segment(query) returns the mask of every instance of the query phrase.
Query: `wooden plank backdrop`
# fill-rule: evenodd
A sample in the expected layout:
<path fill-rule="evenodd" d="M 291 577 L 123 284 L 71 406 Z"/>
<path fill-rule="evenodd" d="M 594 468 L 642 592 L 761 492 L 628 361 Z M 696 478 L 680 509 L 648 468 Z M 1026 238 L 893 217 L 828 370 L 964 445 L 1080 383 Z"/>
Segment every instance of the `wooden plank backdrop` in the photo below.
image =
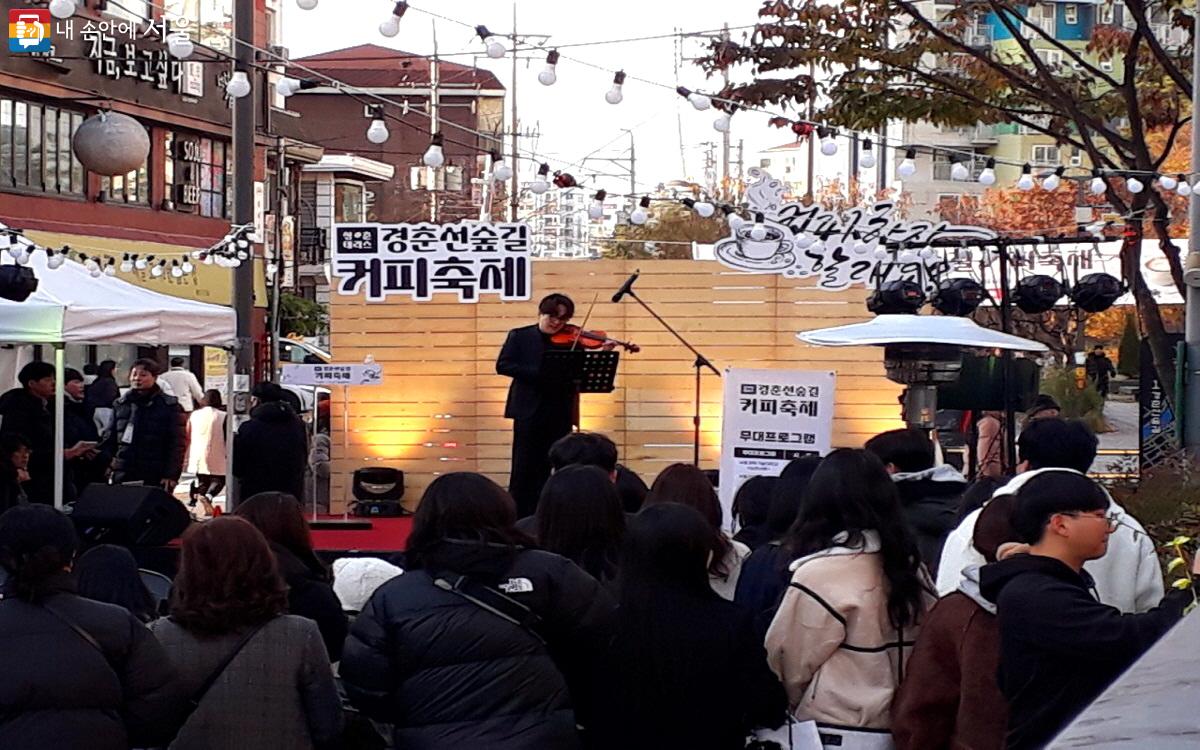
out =
<path fill-rule="evenodd" d="M 510 463 L 511 423 L 502 416 L 509 380 L 495 374 L 495 361 L 508 329 L 536 321 L 536 301 L 556 290 L 571 296 L 577 306 L 575 322 L 581 322 L 595 294 L 600 296 L 588 325 L 644 347 L 638 355 L 623 354 L 615 392 L 583 396 L 581 412 L 582 429 L 604 432 L 618 444 L 622 461 L 649 482 L 668 464 L 692 460 L 693 357 L 633 299 L 611 304 L 611 295 L 636 268 L 642 271 L 634 290 L 719 367 L 787 368 L 837 371 L 833 445 L 856 447 L 878 432 L 900 426 L 898 399 L 901 387 L 885 379 L 881 347 L 809 347 L 795 338 L 797 331 L 857 322 L 868 318 L 862 288 L 835 293 L 813 289 L 811 282 L 735 272 L 715 262 L 594 260 L 534 262 L 533 301 L 468 303 L 400 301 L 368 304 L 360 297 L 330 295 L 331 343 L 335 363 L 360 362 L 369 354 L 384 367 L 384 385 L 349 389 L 347 400 L 335 388 L 332 405 L 333 450 L 331 496 L 336 513 L 348 503 L 352 471 L 364 466 L 383 465 L 402 469 L 406 476 L 405 506 L 414 508 L 426 486 L 439 474 L 465 470 L 481 471 L 506 486 Z M 715 469 L 719 463 L 722 381 L 710 372 L 702 377 L 702 466 Z"/>

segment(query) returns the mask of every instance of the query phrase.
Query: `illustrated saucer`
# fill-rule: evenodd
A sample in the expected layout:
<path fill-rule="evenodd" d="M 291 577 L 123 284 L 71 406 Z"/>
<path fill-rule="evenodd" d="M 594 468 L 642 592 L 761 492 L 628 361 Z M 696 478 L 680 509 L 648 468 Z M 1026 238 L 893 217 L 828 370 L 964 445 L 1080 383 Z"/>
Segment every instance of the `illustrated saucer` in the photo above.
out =
<path fill-rule="evenodd" d="M 736 239 L 727 238 L 718 242 L 714 247 L 714 254 L 717 260 L 729 266 L 749 271 L 768 272 L 778 272 L 790 267 L 795 261 L 795 257 L 791 250 L 793 244 L 789 241 L 784 241 L 777 252 L 769 258 L 761 259 L 754 259 L 746 257 Z"/>

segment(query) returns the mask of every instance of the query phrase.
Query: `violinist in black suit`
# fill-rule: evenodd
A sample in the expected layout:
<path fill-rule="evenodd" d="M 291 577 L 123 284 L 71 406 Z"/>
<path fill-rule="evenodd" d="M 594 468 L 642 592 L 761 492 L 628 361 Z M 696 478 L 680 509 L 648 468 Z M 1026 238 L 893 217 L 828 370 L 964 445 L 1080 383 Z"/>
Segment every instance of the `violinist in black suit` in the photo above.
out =
<path fill-rule="evenodd" d="M 554 348 L 550 337 L 562 330 L 574 314 L 575 306 L 569 297 L 556 293 L 542 299 L 538 307 L 539 316 L 536 324 L 513 329 L 508 334 L 496 364 L 496 373 L 512 378 L 507 399 L 504 416 L 513 420 L 512 463 L 509 490 L 516 502 L 519 518 L 534 514 L 542 487 L 550 473 L 549 448 L 555 441 L 571 432 L 578 398 L 574 384 L 567 382 L 549 382 L 541 376 L 542 355 L 547 349 Z"/>

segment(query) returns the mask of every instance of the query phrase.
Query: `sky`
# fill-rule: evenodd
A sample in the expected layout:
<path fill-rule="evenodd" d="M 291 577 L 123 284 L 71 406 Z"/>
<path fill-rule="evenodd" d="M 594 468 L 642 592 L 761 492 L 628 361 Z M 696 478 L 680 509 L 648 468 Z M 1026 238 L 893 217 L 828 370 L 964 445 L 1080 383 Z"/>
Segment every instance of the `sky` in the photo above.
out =
<path fill-rule="evenodd" d="M 707 82 L 702 69 L 685 61 L 676 76 L 675 40 L 669 39 L 563 49 L 556 84 L 546 88 L 536 79 L 545 64 L 542 52 L 527 53 L 535 59 L 520 61 L 516 80 L 521 130 L 537 130 L 538 138 L 522 138 L 521 149 L 572 164 L 590 156 L 625 156 L 630 138 L 622 129 L 632 129 L 636 145 L 638 190 L 648 192 L 660 183 L 681 178 L 704 182 L 704 142 L 713 140 L 720 160 L 720 134 L 711 127 L 716 111 L 699 112 L 671 90 L 629 79 L 621 105 L 609 105 L 603 98 L 613 83 L 611 73 L 581 65 L 568 57 L 664 84 L 683 85 L 695 90 L 720 90 L 719 78 Z M 377 26 L 391 15 L 390 0 L 320 0 L 315 10 L 301 10 L 293 0 L 283 0 L 283 42 L 294 58 L 368 43 L 420 54 L 432 53 L 433 19 L 418 8 L 473 25 L 483 24 L 499 34 L 511 33 L 513 5 L 503 0 L 415 0 L 401 22 L 400 35 L 389 39 L 380 34 Z M 753 24 L 760 4 L 755 0 L 700 2 L 684 0 L 609 0 L 603 3 L 556 0 L 516 0 L 518 33 L 549 35 L 548 46 L 615 40 L 685 31 L 702 31 Z M 479 52 L 478 58 L 459 54 L 448 59 L 491 69 L 511 92 L 511 57 L 493 61 L 483 54 L 483 45 L 471 29 L 445 20 L 435 20 L 440 54 Z M 757 165 L 759 150 L 789 141 L 791 133 L 767 127 L 765 115 L 742 112 L 734 116 L 731 134 L 735 161 L 737 143 L 744 138 L 746 168 Z M 628 192 L 628 177 L 598 181 L 612 192 Z M 587 171 L 550 161 L 552 168 L 571 171 L 580 181 Z M 695 56 L 702 49 L 696 40 L 685 41 L 685 56 Z M 521 166 L 525 180 L 532 178 L 537 165 L 526 161 Z M 591 169 L 605 168 L 597 161 Z"/>

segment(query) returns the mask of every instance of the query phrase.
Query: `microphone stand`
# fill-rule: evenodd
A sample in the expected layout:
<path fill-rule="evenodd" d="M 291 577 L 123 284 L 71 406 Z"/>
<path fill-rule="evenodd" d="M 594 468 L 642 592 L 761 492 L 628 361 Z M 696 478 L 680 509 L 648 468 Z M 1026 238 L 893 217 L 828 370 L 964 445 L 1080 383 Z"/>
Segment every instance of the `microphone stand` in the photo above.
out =
<path fill-rule="evenodd" d="M 712 371 L 717 377 L 721 377 L 719 370 L 676 330 L 660 316 L 644 301 L 640 298 L 632 288 L 632 279 L 623 291 L 634 299 L 656 320 L 696 357 L 693 366 L 695 370 L 695 388 L 693 426 L 693 463 L 698 469 L 700 464 L 701 389 L 701 370 L 706 367 Z"/>

